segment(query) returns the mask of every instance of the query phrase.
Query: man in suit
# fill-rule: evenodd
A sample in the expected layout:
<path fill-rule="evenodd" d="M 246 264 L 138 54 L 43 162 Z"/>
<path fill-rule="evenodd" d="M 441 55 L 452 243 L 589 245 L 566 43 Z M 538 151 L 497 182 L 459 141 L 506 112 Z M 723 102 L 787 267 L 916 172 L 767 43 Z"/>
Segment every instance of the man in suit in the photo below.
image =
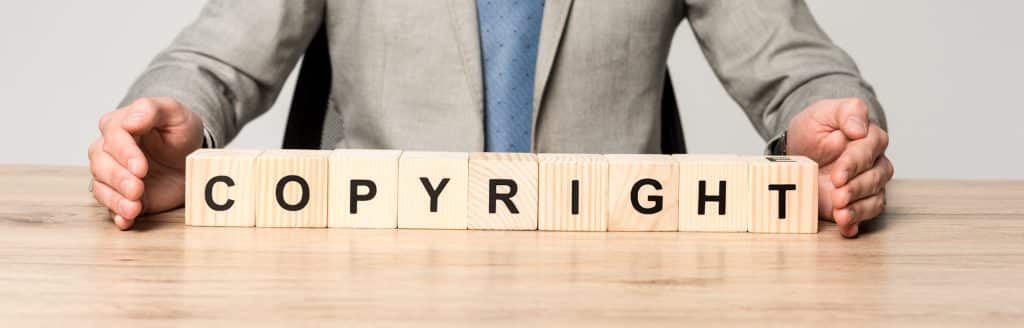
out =
<path fill-rule="evenodd" d="M 883 111 L 869 85 L 862 79 L 853 61 L 818 28 L 803 0 L 651 0 L 629 1 L 577 0 L 388 0 L 275 0 L 253 1 L 211 0 L 196 21 L 186 29 L 152 63 L 130 89 L 121 107 L 100 119 L 101 135 L 89 149 L 94 197 L 112 211 L 115 225 L 126 230 L 139 215 L 180 207 L 184 198 L 184 157 L 196 148 L 226 145 L 247 122 L 268 110 L 317 29 L 326 24 L 333 78 L 326 130 L 338 148 L 388 148 L 412 150 L 561 152 L 590 153 L 654 153 L 659 151 L 661 106 L 668 51 L 676 29 L 685 18 L 690 23 L 711 66 L 774 152 L 809 156 L 821 165 L 820 216 L 837 221 L 844 236 L 856 236 L 859 223 L 879 216 L 884 206 L 884 188 L 894 171 L 884 153 L 888 142 Z"/>

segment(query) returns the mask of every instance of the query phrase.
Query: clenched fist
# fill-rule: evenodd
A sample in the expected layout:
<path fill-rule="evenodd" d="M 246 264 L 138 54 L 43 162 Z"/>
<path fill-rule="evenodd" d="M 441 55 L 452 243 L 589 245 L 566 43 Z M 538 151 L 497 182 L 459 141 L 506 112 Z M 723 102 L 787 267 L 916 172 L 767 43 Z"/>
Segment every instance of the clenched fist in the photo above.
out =
<path fill-rule="evenodd" d="M 114 222 L 121 230 L 130 228 L 138 216 L 145 213 L 161 212 L 181 206 L 184 202 L 185 159 L 188 154 L 202 146 L 203 127 L 199 117 L 171 98 L 142 98 L 125 107 L 105 114 L 100 120 L 99 127 L 101 134 L 90 146 L 88 152 L 93 179 L 92 192 L 95 198 L 112 212 Z"/>
<path fill-rule="evenodd" d="M 804 155 L 819 163 L 819 215 L 823 218 L 833 220 L 839 225 L 840 233 L 846 237 L 855 237 L 858 233 L 860 223 L 878 217 L 883 211 L 885 204 L 885 186 L 894 174 L 894 167 L 885 154 L 889 141 L 887 132 L 869 119 L 867 106 L 861 99 L 833 99 L 816 102 L 792 119 L 788 128 L 787 154 Z"/>

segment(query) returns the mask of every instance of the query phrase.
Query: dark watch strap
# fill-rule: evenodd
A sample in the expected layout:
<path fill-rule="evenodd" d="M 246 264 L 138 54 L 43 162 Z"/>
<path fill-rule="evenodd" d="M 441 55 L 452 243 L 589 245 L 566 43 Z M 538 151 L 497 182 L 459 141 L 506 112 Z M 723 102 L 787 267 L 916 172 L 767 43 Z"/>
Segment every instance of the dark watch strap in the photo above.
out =
<path fill-rule="evenodd" d="M 787 147 L 788 131 L 784 131 L 780 138 L 775 141 L 771 148 L 771 155 L 787 155 L 786 151 Z"/>

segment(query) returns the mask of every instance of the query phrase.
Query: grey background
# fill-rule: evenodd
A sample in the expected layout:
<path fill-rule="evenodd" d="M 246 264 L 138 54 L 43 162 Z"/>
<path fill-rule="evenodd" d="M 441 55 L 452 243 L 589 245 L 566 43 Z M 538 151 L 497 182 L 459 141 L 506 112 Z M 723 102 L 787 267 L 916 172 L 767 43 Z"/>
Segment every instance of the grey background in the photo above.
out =
<path fill-rule="evenodd" d="M 1020 77 L 1024 77 L 1024 46 L 1022 41 L 1024 1 L 884 0 L 839 1 L 809 0 L 809 5 L 823 27 L 837 43 L 853 55 L 868 81 L 874 85 L 889 116 L 892 142 L 888 153 L 896 165 L 898 178 L 986 179 L 1024 178 L 1022 148 L 1016 144 L 1024 139 Z M 98 134 L 96 126 L 100 115 L 116 106 L 125 90 L 156 52 L 162 49 L 198 13 L 203 0 L 150 1 L 92 1 L 44 0 L 0 2 L 0 131 L 0 163 L 87 165 L 86 147 Z M 764 145 L 735 103 L 726 94 L 709 69 L 687 25 L 679 29 L 670 58 L 691 152 L 758 154 Z M 247 126 L 230 148 L 279 148 L 294 78 L 294 74 L 272 111 Z"/>

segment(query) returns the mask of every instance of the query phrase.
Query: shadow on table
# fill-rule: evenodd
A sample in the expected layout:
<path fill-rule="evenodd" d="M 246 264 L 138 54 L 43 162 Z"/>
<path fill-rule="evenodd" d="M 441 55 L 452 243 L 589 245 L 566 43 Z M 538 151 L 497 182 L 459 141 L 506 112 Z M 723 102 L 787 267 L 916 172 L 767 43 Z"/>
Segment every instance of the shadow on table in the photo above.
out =
<path fill-rule="evenodd" d="M 178 209 L 156 214 L 151 214 L 138 219 L 132 227 L 132 230 L 142 232 L 183 225 L 184 223 L 184 209 Z"/>
<path fill-rule="evenodd" d="M 880 217 L 868 221 L 861 224 L 859 228 L 859 235 L 866 235 L 875 233 L 880 232 L 886 228 L 888 224 L 888 220 L 887 215 L 883 213 Z"/>

